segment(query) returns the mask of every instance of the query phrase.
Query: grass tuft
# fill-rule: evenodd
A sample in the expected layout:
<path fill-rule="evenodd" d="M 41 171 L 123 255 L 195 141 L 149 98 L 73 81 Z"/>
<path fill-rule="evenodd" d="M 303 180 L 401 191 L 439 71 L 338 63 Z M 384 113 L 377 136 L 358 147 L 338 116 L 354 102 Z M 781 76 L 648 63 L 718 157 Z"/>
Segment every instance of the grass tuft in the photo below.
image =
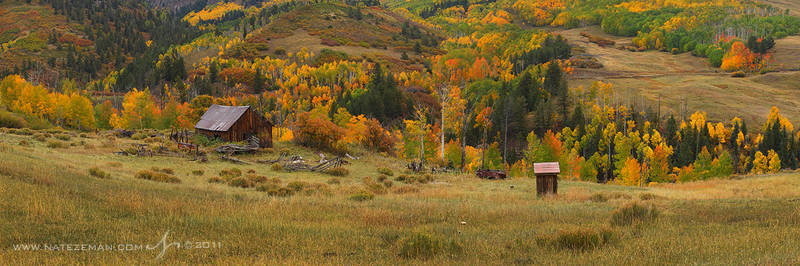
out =
<path fill-rule="evenodd" d="M 339 167 L 334 167 L 336 168 L 329 169 L 324 172 L 329 175 L 342 177 L 345 176 L 349 175 L 349 170 L 345 169 L 347 168 Z"/>
<path fill-rule="evenodd" d="M 181 183 L 180 179 L 172 175 L 161 172 L 156 172 L 148 170 L 142 170 L 136 173 L 136 178 L 153 181 L 159 182 L 170 183 Z"/>
<path fill-rule="evenodd" d="M 658 215 L 658 211 L 653 207 L 648 207 L 640 205 L 637 203 L 633 203 L 624 206 L 616 210 L 612 215 L 610 223 L 613 226 L 626 226 L 634 224 L 642 224 L 651 222 L 655 220 Z"/>
<path fill-rule="evenodd" d="M 88 170 L 90 175 L 95 177 L 103 179 L 107 179 L 110 178 L 110 174 L 105 172 L 97 167 L 93 167 Z"/>
<path fill-rule="evenodd" d="M 349 199 L 354 201 L 361 202 L 371 200 L 374 198 L 374 194 L 371 192 L 366 190 L 362 190 L 362 191 L 357 192 L 349 196 Z"/>
<path fill-rule="evenodd" d="M 393 176 L 394 174 L 392 170 L 388 168 L 384 167 L 377 169 L 378 173 L 388 176 Z"/>

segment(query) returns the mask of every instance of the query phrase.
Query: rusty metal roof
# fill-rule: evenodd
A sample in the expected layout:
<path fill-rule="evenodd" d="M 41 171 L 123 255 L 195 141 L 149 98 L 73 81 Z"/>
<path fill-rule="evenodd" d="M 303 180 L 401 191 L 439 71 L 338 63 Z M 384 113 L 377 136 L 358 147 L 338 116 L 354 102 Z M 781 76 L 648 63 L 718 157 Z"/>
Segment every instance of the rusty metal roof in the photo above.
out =
<path fill-rule="evenodd" d="M 534 163 L 534 173 L 537 174 L 559 174 L 560 172 L 559 162 L 546 162 L 544 163 Z"/>
<path fill-rule="evenodd" d="M 231 127 L 250 107 L 248 106 L 223 106 L 214 104 L 208 108 L 208 109 L 195 126 L 196 129 L 200 129 L 212 131 L 228 131 Z"/>

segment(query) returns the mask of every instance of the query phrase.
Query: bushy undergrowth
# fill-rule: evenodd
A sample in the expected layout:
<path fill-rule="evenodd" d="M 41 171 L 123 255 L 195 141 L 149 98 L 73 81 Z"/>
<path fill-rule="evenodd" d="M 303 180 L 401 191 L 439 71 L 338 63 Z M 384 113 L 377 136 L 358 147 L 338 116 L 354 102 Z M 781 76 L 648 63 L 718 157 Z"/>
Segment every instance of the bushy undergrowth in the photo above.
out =
<path fill-rule="evenodd" d="M 388 168 L 384 167 L 377 169 L 378 173 L 382 174 L 386 176 L 393 176 L 394 174 L 392 170 Z"/>
<path fill-rule="evenodd" d="M 560 249 L 579 251 L 584 251 L 596 248 L 611 243 L 617 239 L 617 233 L 611 229 L 603 227 L 598 229 L 585 228 L 565 229 L 560 230 L 555 236 L 538 236 L 535 241 L 541 246 L 551 246 Z"/>
<path fill-rule="evenodd" d="M 233 178 L 241 176 L 242 174 L 241 170 L 237 168 L 231 168 L 229 169 L 224 169 L 219 172 L 219 175 L 222 177 L 229 178 Z"/>
<path fill-rule="evenodd" d="M 153 181 L 169 183 L 181 183 L 181 180 L 173 175 L 161 172 L 157 172 L 149 170 L 142 170 L 136 173 L 136 178 Z"/>
<path fill-rule="evenodd" d="M 152 167 L 151 170 L 155 172 L 159 172 L 172 175 L 174 174 L 174 170 L 170 168 L 164 168 Z"/>
<path fill-rule="evenodd" d="M 90 175 L 98 178 L 105 179 L 110 178 L 110 174 L 105 172 L 97 167 L 93 167 L 88 170 Z"/>
<path fill-rule="evenodd" d="M 193 170 L 192 173 L 193 175 L 198 176 L 202 176 L 204 175 L 204 171 L 202 170 Z"/>
<path fill-rule="evenodd" d="M 351 200 L 360 202 L 364 201 L 371 200 L 374 198 L 374 194 L 371 192 L 366 190 L 362 190 L 362 191 L 357 192 L 350 195 L 349 198 Z"/>
<path fill-rule="evenodd" d="M 463 250 L 463 246 L 457 242 L 452 240 L 450 241 L 445 241 L 429 234 L 421 233 L 416 233 L 400 240 L 400 247 L 399 256 L 404 258 L 423 259 L 428 259 L 434 257 L 434 256 L 443 252 L 447 252 L 454 255 L 460 254 Z"/>
<path fill-rule="evenodd" d="M 643 206 L 637 203 L 633 203 L 624 206 L 616 210 L 612 215 L 610 223 L 613 226 L 625 226 L 635 224 L 640 224 L 652 222 L 656 219 L 658 215 L 658 211 L 653 207 Z"/>
<path fill-rule="evenodd" d="M 0 111 L 0 127 L 9 128 L 24 128 L 29 126 L 27 121 L 21 116 L 11 112 L 5 111 Z"/>
<path fill-rule="evenodd" d="M 349 174 L 349 170 L 345 169 L 347 168 L 339 167 L 334 167 L 336 168 L 332 168 L 325 171 L 326 174 L 334 176 L 338 176 L 341 177 L 346 176 Z"/>
<path fill-rule="evenodd" d="M 408 184 L 418 183 L 422 184 L 426 184 L 435 180 L 433 176 L 428 174 L 420 175 L 407 175 L 403 174 L 396 177 L 394 181 L 402 182 Z"/>
<path fill-rule="evenodd" d="M 274 178 L 264 183 L 257 186 L 255 190 L 265 192 L 272 197 L 285 197 L 292 196 L 296 194 L 301 194 L 310 195 L 320 193 L 324 195 L 331 193 L 327 186 L 327 185 L 319 183 L 310 183 L 302 181 L 295 181 L 288 183 L 285 187 L 281 187 L 281 183 L 280 179 Z"/>
<path fill-rule="evenodd" d="M 386 188 L 380 183 L 373 181 L 372 178 L 368 177 L 364 177 L 362 181 L 367 190 L 375 194 L 385 194 L 386 192 Z"/>
<path fill-rule="evenodd" d="M 57 140 L 48 140 L 46 146 L 49 148 L 65 148 L 69 147 L 69 144 L 65 142 Z"/>

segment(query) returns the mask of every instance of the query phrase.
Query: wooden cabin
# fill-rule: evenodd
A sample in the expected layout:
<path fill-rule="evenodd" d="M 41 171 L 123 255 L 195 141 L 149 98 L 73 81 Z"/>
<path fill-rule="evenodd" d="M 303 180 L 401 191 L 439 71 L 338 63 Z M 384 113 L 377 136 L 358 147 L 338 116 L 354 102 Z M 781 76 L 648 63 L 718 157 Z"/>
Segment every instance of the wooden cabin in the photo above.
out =
<path fill-rule="evenodd" d="M 546 162 L 544 163 L 534 163 L 534 173 L 536 177 L 537 187 L 537 195 L 542 196 L 548 194 L 557 194 L 558 182 L 558 176 L 560 172 L 559 162 Z"/>
<path fill-rule="evenodd" d="M 254 135 L 258 138 L 261 147 L 272 147 L 272 129 L 273 125 L 262 115 L 252 110 L 251 106 L 233 106 L 211 105 L 195 126 L 195 130 L 197 134 L 202 134 L 212 138 L 219 138 L 230 142 L 247 140 Z"/>

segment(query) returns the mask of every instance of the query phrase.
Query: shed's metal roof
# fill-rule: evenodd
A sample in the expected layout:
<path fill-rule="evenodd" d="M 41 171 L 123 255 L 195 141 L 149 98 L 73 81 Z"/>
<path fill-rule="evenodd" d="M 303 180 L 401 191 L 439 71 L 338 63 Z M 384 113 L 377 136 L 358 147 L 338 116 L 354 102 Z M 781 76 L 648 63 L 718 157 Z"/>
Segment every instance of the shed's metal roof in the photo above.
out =
<path fill-rule="evenodd" d="M 546 162 L 544 163 L 534 163 L 534 173 L 537 174 L 559 174 L 560 172 L 559 162 Z"/>
<path fill-rule="evenodd" d="M 208 108 L 208 109 L 195 126 L 196 129 L 200 129 L 214 131 L 228 131 L 231 127 L 250 107 L 248 106 L 223 106 L 214 104 Z"/>

